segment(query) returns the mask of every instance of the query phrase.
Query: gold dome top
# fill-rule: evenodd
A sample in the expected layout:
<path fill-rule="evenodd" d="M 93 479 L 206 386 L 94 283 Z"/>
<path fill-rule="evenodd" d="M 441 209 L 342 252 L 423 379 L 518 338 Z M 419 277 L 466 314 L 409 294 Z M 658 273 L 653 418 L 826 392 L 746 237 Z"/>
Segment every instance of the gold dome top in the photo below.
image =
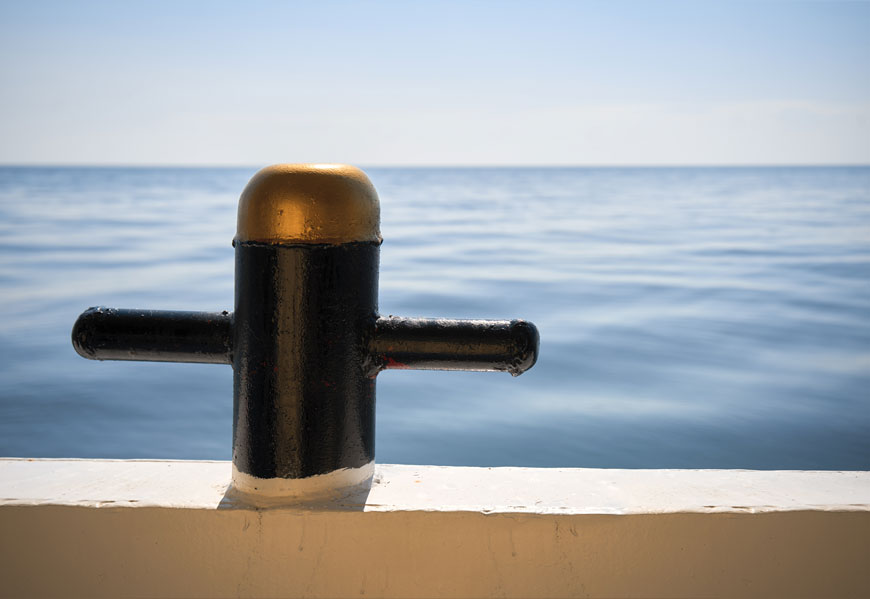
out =
<path fill-rule="evenodd" d="M 326 164 L 281 164 L 264 168 L 254 175 L 242 193 L 239 203 L 236 242 L 336 244 L 358 241 L 381 241 L 379 229 L 379 201 L 375 189 L 364 172 L 354 166 Z"/>

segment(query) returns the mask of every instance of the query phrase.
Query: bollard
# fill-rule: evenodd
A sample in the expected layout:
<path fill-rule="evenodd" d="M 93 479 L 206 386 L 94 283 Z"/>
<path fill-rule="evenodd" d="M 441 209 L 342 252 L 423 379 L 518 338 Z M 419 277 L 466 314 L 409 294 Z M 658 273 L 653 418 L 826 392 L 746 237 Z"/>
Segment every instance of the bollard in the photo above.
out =
<path fill-rule="evenodd" d="M 343 165 L 276 165 L 257 172 L 240 197 L 235 248 L 235 306 L 233 314 L 91 308 L 82 313 L 73 327 L 72 340 L 77 353 L 88 359 L 231 363 L 234 372 L 233 491 L 252 498 L 307 501 L 337 497 L 370 484 L 375 467 L 375 380 L 381 370 L 396 368 L 502 371 L 518 375 L 535 365 L 539 336 L 533 324 L 521 320 L 501 321 L 402 318 L 378 316 L 379 204 L 375 189 L 361 170 Z"/>

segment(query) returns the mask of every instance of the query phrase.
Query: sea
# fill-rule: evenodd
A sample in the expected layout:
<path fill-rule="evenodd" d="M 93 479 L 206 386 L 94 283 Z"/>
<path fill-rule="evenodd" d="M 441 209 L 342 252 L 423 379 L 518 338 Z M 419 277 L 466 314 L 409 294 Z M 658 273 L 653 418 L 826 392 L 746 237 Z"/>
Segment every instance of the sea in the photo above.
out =
<path fill-rule="evenodd" d="M 623 468 L 870 469 L 870 167 L 660 168 L 366 168 L 379 193 L 382 211 L 380 310 L 384 315 L 531 320 L 541 332 L 537 366 L 516 379 L 503 372 L 386 371 L 378 375 L 376 453 L 378 462 L 434 465 Z M 257 168 L 82 168 L 0 167 L 0 455 L 25 457 L 231 459 L 232 371 L 224 365 L 87 361 L 73 351 L 69 333 L 78 314 L 90 306 L 214 311 L 233 310 L 233 240 L 238 196 Z"/>

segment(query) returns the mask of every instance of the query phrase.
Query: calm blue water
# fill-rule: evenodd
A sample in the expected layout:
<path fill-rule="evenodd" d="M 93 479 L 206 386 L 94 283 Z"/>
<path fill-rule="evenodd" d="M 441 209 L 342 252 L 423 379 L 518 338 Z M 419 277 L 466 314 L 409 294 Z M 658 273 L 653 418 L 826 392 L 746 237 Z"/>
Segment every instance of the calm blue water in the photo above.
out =
<path fill-rule="evenodd" d="M 540 327 L 542 343 L 538 366 L 517 379 L 504 374 L 389 371 L 378 377 L 377 459 L 386 463 L 547 466 L 870 469 L 870 168 L 755 168 L 607 169 L 368 169 L 382 200 L 381 312 L 396 315 L 530 319 Z M 77 313 L 90 305 L 199 310 L 232 310 L 236 198 L 255 169 L 1 168 L 0 181 L 0 456 L 230 459 L 232 380 L 229 366 L 84 361 L 75 354 L 68 338 Z"/>

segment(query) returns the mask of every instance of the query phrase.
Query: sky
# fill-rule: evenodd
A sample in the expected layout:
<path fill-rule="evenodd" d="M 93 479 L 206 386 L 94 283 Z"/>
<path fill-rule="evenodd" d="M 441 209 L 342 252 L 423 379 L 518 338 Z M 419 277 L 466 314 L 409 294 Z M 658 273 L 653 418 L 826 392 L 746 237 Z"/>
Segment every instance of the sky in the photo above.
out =
<path fill-rule="evenodd" d="M 709 1 L 351 2 L 61 2 L 0 0 L 0 164 L 259 165 L 280 162 L 344 162 L 362 165 L 649 165 L 870 164 L 870 2 Z"/>

